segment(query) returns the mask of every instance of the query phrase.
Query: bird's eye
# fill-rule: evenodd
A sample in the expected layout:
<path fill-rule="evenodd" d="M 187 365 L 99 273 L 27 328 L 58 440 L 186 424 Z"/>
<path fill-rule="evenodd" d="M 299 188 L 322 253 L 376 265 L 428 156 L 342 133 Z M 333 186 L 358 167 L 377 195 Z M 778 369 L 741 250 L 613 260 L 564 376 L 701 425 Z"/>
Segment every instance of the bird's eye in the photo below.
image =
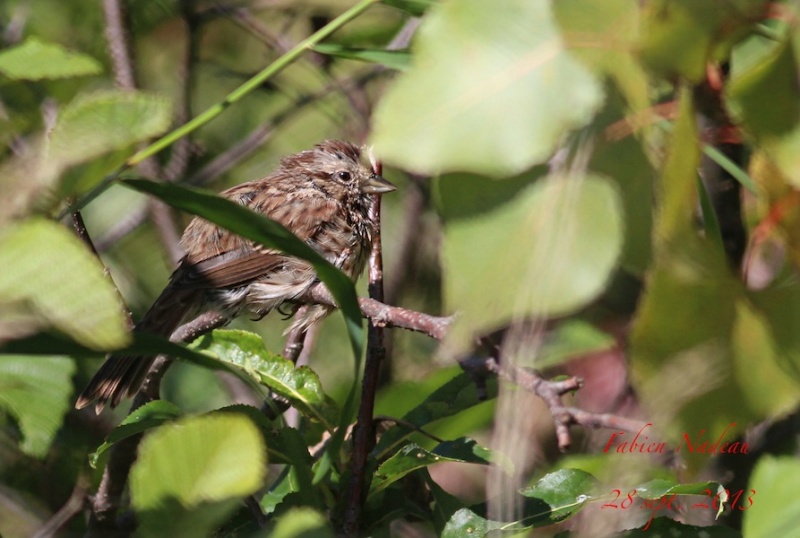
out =
<path fill-rule="evenodd" d="M 343 181 L 347 181 L 351 179 L 351 175 L 349 172 L 345 171 L 340 171 L 336 173 L 336 175 L 339 179 Z"/>

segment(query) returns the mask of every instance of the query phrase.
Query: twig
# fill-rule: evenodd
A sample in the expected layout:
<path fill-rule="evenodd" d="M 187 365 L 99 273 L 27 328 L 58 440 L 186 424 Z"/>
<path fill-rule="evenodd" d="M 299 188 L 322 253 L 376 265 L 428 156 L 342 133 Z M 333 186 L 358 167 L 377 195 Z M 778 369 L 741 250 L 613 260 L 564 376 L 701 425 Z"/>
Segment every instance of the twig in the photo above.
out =
<path fill-rule="evenodd" d="M 79 474 L 74 488 L 66 502 L 40 529 L 36 531 L 32 538 L 49 538 L 57 535 L 58 531 L 72 519 L 77 515 L 82 512 L 87 502 L 87 494 L 89 487 L 89 482 L 88 478 L 84 473 Z"/>
<path fill-rule="evenodd" d="M 367 352 L 362 383 L 362 391 L 357 420 L 353 433 L 353 451 L 350 464 L 350 477 L 345 503 L 343 522 L 343 532 L 349 536 L 357 535 L 360 525 L 362 503 L 365 497 L 365 492 L 368 487 L 367 478 L 367 463 L 368 457 L 375 444 L 375 435 L 373 414 L 376 394 L 379 381 L 381 364 L 387 355 L 384 343 L 384 328 L 378 321 L 373 321 L 368 326 Z M 383 285 L 383 266 L 381 240 L 380 195 L 373 195 L 369 211 L 369 217 L 373 228 L 369 264 L 369 294 L 371 299 L 381 302 L 384 300 Z M 381 170 L 381 163 L 373 163 L 373 171 L 380 176 Z"/>
<path fill-rule="evenodd" d="M 544 379 L 537 372 L 520 367 L 503 367 L 493 358 L 489 357 L 484 359 L 483 364 L 474 363 L 468 364 L 462 363 L 462 367 L 475 368 L 476 366 L 514 383 L 524 389 L 535 394 L 543 400 L 548 407 L 553 417 L 559 449 L 563 451 L 568 449 L 571 444 L 571 436 L 569 432 L 569 426 L 574 424 L 590 428 L 608 428 L 617 429 L 629 432 L 638 432 L 644 426 L 644 422 L 608 414 L 594 414 L 576 408 L 564 406 L 561 400 L 563 395 L 578 389 L 583 385 L 583 380 L 577 377 L 569 377 L 563 380 L 555 381 Z"/>
<path fill-rule="evenodd" d="M 125 90 L 135 90 L 137 86 L 133 55 L 133 49 L 130 44 L 129 22 L 124 4 L 119 0 L 103 0 L 103 6 L 105 22 L 105 34 L 115 79 L 116 85 Z M 176 229 L 176 220 L 169 206 L 158 200 L 152 198 L 148 203 L 148 209 L 165 248 L 173 264 L 177 264 L 182 255 L 179 243 L 180 238 Z M 139 168 L 145 176 L 154 179 L 162 177 L 162 171 L 155 159 L 149 158 L 139 163 Z"/>
<path fill-rule="evenodd" d="M 394 306 L 390 306 L 373 299 L 365 298 L 359 298 L 359 305 L 364 316 L 369 319 L 375 324 L 382 327 L 392 327 L 401 328 L 423 333 L 437 340 L 441 340 L 445 335 L 453 319 L 452 317 L 439 317 L 412 310 Z M 336 304 L 331 294 L 323 284 L 317 284 L 295 300 L 302 303 L 315 303 L 335 306 Z"/>

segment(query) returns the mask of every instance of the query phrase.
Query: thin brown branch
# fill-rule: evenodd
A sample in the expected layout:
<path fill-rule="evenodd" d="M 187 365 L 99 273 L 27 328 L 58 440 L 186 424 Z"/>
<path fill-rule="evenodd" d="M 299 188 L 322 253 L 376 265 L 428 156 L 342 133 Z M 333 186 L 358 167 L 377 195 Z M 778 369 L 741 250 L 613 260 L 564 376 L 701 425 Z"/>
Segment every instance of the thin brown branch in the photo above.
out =
<path fill-rule="evenodd" d="M 127 89 L 135 89 L 136 85 L 133 58 L 127 21 L 127 13 L 125 3 L 120 0 L 103 0 L 102 4 L 105 21 L 105 35 L 107 43 L 116 85 L 120 88 Z"/>
<path fill-rule="evenodd" d="M 568 449 L 571 444 L 571 437 L 568 426 L 577 425 L 589 428 L 606 428 L 617 429 L 629 432 L 637 432 L 641 430 L 645 422 L 609 414 L 597 414 L 588 412 L 572 407 L 563 406 L 562 396 L 583 387 L 583 380 L 575 376 L 557 381 L 547 380 L 534 371 L 520 367 L 503 367 L 493 358 L 484 358 L 483 364 L 472 363 L 467 367 L 472 368 L 476 367 L 495 374 L 500 378 L 505 379 L 528 391 L 533 393 L 543 400 L 548 407 L 554 420 L 556 435 L 559 449 L 563 451 Z M 462 362 L 462 367 L 468 366 Z"/>
<path fill-rule="evenodd" d="M 58 531 L 72 519 L 83 511 L 87 503 L 87 495 L 89 488 L 89 482 L 88 478 L 84 473 L 79 474 L 74 488 L 64 505 L 54 514 L 48 520 L 41 528 L 36 531 L 32 538 L 49 538 L 58 535 Z"/>
<path fill-rule="evenodd" d="M 358 298 L 359 304 L 363 315 L 377 325 L 383 327 L 391 327 L 407 329 L 425 334 L 437 340 L 441 340 L 445 335 L 452 321 L 453 317 L 439 317 L 412 310 L 394 306 L 390 306 L 373 299 L 365 298 Z M 322 284 L 317 284 L 295 300 L 302 303 L 316 303 L 335 306 L 335 301 L 327 288 Z"/>
<path fill-rule="evenodd" d="M 105 22 L 105 35 L 117 87 L 127 90 L 137 90 L 137 85 L 133 51 L 130 41 L 130 25 L 124 3 L 120 0 L 103 0 L 103 6 Z M 148 201 L 148 210 L 151 215 L 164 247 L 173 264 L 177 263 L 183 255 L 179 243 L 180 237 L 177 231 L 177 220 L 171 209 L 162 202 L 153 199 Z M 152 157 L 139 164 L 139 168 L 144 176 L 154 179 L 162 177 L 163 173 L 157 161 Z"/>
<path fill-rule="evenodd" d="M 353 433 L 353 450 L 350 465 L 350 477 L 345 503 L 343 526 L 343 532 L 349 536 L 357 535 L 360 527 L 361 510 L 368 487 L 367 469 L 368 457 L 375 444 L 374 404 L 379 382 L 381 365 L 386 355 L 384 336 L 384 328 L 379 322 L 371 322 L 368 326 L 367 352 L 362 383 L 362 391 L 357 420 Z M 381 195 L 373 195 L 369 211 L 369 217 L 373 226 L 371 249 L 369 260 L 369 294 L 371 299 L 380 302 L 384 301 L 383 284 L 383 267 L 381 237 Z M 381 163 L 373 163 L 375 174 L 381 175 Z"/>

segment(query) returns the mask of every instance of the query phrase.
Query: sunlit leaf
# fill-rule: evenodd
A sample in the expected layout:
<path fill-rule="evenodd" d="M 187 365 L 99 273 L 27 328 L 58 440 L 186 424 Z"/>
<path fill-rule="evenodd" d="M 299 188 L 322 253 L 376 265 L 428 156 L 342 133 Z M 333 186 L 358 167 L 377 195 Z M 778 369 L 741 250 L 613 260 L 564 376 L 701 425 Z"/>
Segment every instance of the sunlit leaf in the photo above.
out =
<path fill-rule="evenodd" d="M 22 436 L 20 447 L 24 453 L 39 458 L 45 457 L 57 432 L 60 428 L 65 414 L 71 406 L 70 398 L 73 391 L 71 379 L 75 369 L 74 361 L 63 357 L 0 356 L 0 410 L 12 416 L 18 423 Z"/>
<path fill-rule="evenodd" d="M 169 534 L 206 535 L 236 508 L 241 498 L 252 493 L 261 486 L 266 472 L 266 451 L 261 434 L 248 418 L 242 416 L 217 414 L 186 419 L 160 428 L 147 436 L 139 446 L 138 458 L 131 471 L 130 481 L 132 504 L 137 513 L 143 534 L 150 536 Z"/>
<path fill-rule="evenodd" d="M 798 527 L 797 523 L 800 518 L 800 506 L 794 500 L 796 485 L 800 479 L 800 462 L 794 457 L 777 457 L 766 455 L 760 459 L 752 473 L 749 483 L 738 502 L 738 509 L 743 511 L 743 531 L 745 536 L 796 536 Z"/>
<path fill-rule="evenodd" d="M 452 352 L 460 352 L 471 342 L 472 336 L 501 328 L 517 317 L 563 315 L 582 307 L 602 292 L 621 250 L 623 237 L 623 221 L 618 194 L 608 180 L 597 176 L 577 177 L 550 177 L 541 179 L 498 206 L 486 203 L 482 211 L 463 216 L 453 214 L 455 207 L 464 207 L 457 202 L 468 193 L 478 199 L 487 200 L 496 183 L 464 176 L 450 176 L 439 183 L 440 198 L 446 221 L 443 255 L 445 301 L 449 311 L 459 312 L 445 343 Z"/>
<path fill-rule="evenodd" d="M 30 37 L 21 44 L 0 51 L 0 73 L 12 79 L 27 80 L 57 79 L 98 74 L 102 69 L 100 64 L 93 58 L 84 54 L 68 50 L 57 44 L 43 42 L 34 37 Z"/>
<path fill-rule="evenodd" d="M 44 326 L 52 326 L 68 334 L 79 343 L 94 349 L 115 349 L 123 346 L 131 340 L 116 291 L 110 281 L 104 277 L 102 265 L 74 235 L 57 223 L 42 219 L 29 219 L 6 227 L 0 235 L 0 304 L 20 307 L 40 320 Z M 7 310 L 0 314 L 0 327 L 9 322 L 11 328 L 1 331 L 6 337 L 13 336 L 13 319 L 6 318 Z"/>
<path fill-rule="evenodd" d="M 105 91 L 79 96 L 64 108 L 51 135 L 50 157 L 65 165 L 76 164 L 99 156 L 110 151 L 127 147 L 137 142 L 145 140 L 167 130 L 171 120 L 171 106 L 167 100 L 155 95 L 129 91 Z"/>
<path fill-rule="evenodd" d="M 639 34 L 641 25 L 638 0 L 605 0 L 599 3 L 592 0 L 560 0 L 553 3 L 554 13 L 561 27 L 564 40 L 568 50 L 581 60 L 595 72 L 611 78 L 625 98 L 629 108 L 635 111 L 641 111 L 650 105 L 647 75 L 637 58 Z"/>
<path fill-rule="evenodd" d="M 321 422 L 330 430 L 335 426 L 338 416 L 338 411 L 334 402 L 324 391 L 316 373 L 307 366 L 296 367 L 292 362 L 267 350 L 262 339 L 253 333 L 237 330 L 217 330 L 202 336 L 191 345 L 192 349 L 210 353 L 222 361 L 243 370 L 254 379 L 290 401 L 292 405 L 305 415 Z"/>
<path fill-rule="evenodd" d="M 324 515 L 317 511 L 309 508 L 294 508 L 281 516 L 274 528 L 268 533 L 259 534 L 259 536 L 268 536 L 271 538 L 294 538 L 298 537 L 309 538 L 334 538 L 335 535 Z"/>
<path fill-rule="evenodd" d="M 451 171 L 467 171 L 501 177 L 515 174 L 547 159 L 564 133 L 588 122 L 601 100 L 601 89 L 586 68 L 566 53 L 553 21 L 549 3 L 523 0 L 465 0 L 439 3 L 426 15 L 413 44 L 414 62 L 412 67 L 397 80 L 380 102 L 376 115 L 372 140 L 377 155 L 388 163 L 419 172 L 434 174 Z"/>

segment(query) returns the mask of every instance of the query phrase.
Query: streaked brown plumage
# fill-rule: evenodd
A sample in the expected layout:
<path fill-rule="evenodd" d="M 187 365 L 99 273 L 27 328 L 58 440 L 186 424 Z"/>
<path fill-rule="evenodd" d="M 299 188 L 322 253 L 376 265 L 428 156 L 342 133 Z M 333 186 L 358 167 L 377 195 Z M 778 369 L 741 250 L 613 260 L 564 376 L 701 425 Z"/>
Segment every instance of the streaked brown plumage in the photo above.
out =
<path fill-rule="evenodd" d="M 312 149 L 282 159 L 279 167 L 269 176 L 225 190 L 221 195 L 259 212 L 280 223 L 355 280 L 362 272 L 369 253 L 372 228 L 367 213 L 371 194 L 389 192 L 395 187 L 362 164 L 360 149 L 348 142 L 326 141 Z M 263 316 L 287 301 L 299 296 L 317 281 L 313 268 L 306 262 L 257 245 L 199 218 L 193 218 L 180 241 L 186 253 L 165 289 L 134 329 L 167 337 L 182 323 L 201 313 L 213 310 L 231 320 L 243 312 Z M 106 361 L 77 400 L 76 407 L 80 409 L 97 400 L 96 409 L 98 413 L 109 403 L 113 408 L 125 397 L 136 393 L 155 358 L 111 355 Z M 307 329 L 330 312 L 330 307 L 315 304 L 289 327 Z"/>

